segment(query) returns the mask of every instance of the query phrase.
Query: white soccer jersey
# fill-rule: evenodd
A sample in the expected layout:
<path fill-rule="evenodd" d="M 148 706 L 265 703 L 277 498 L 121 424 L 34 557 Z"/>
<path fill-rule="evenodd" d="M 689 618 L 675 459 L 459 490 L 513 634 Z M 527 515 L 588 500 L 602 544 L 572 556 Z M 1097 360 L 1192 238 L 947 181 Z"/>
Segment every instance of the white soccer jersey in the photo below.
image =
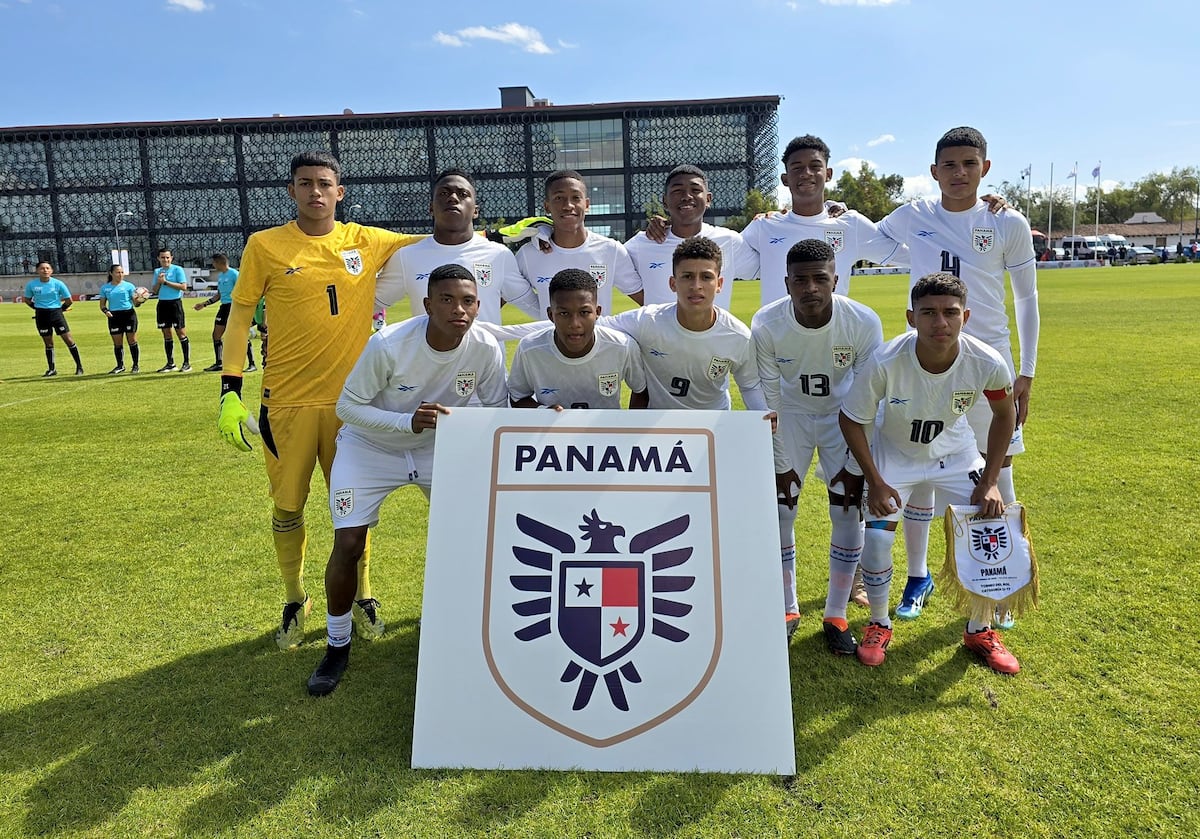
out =
<path fill-rule="evenodd" d="M 1007 208 L 996 214 L 989 213 L 987 204 L 980 199 L 970 211 L 949 212 L 937 200 L 918 200 L 899 207 L 879 223 L 879 231 L 892 239 L 909 247 L 912 284 L 927 274 L 942 271 L 956 274 L 968 289 L 967 305 L 972 315 L 962 330 L 1007 355 L 1010 350 L 1009 318 L 1005 306 L 1005 272 L 1035 261 L 1029 224 L 1020 213 Z"/>
<path fill-rule="evenodd" d="M 684 329 L 677 320 L 677 303 L 645 306 L 603 319 L 605 324 L 616 328 L 634 338 L 641 349 L 649 394 L 649 409 L 674 409 L 722 410 L 731 408 L 728 380 L 731 373 L 740 389 L 745 391 L 759 388 L 757 365 L 749 328 L 727 311 L 717 308 L 715 325 L 701 332 Z"/>
<path fill-rule="evenodd" d="M 407 297 L 413 317 L 425 315 L 423 301 L 426 296 L 429 275 L 435 268 L 448 264 L 459 264 L 475 276 L 480 304 L 478 318 L 493 323 L 501 323 L 501 300 L 514 304 L 532 316 L 537 316 L 537 298 L 522 274 L 511 251 L 505 246 L 475 235 L 467 243 L 445 246 L 430 236 L 406 248 L 401 248 L 387 261 L 378 278 L 376 289 L 377 305 L 384 308 L 391 306 Z"/>
<path fill-rule="evenodd" d="M 643 282 L 644 304 L 675 303 L 678 297 L 669 287 L 669 279 L 672 275 L 672 259 L 675 249 L 685 240 L 668 230 L 666 241 L 657 244 L 642 231 L 624 244 Z M 739 232 L 703 223 L 699 235 L 713 240 L 722 250 L 722 266 L 721 273 L 725 280 L 722 290 L 715 299 L 715 306 L 730 310 L 734 278 L 753 279 L 758 276 L 758 256 L 744 241 Z"/>
<path fill-rule="evenodd" d="M 457 348 L 442 353 L 430 347 L 425 336 L 429 318 L 424 315 L 385 327 L 371 337 L 347 379 L 337 406 L 337 415 L 345 421 L 343 432 L 386 451 L 401 452 L 434 445 L 434 429 L 427 429 L 418 434 L 411 430 L 411 416 L 422 403 L 438 403 L 451 408 L 474 404 L 476 400 L 486 407 L 506 407 L 508 403 L 503 349 L 491 335 L 474 328 L 468 331 Z"/>
<path fill-rule="evenodd" d="M 905 264 L 906 258 L 902 246 L 878 232 L 874 223 L 856 211 L 851 210 L 833 219 L 824 210 L 816 216 L 802 216 L 792 212 L 771 218 L 763 218 L 752 221 L 743 232 L 743 239 L 758 255 L 760 266 L 758 275 L 761 279 L 761 302 L 764 306 L 786 295 L 787 251 L 797 242 L 807 239 L 817 239 L 828 243 L 835 252 L 838 281 L 836 292 L 848 296 L 853 263 L 864 259 L 877 264 Z"/>
<path fill-rule="evenodd" d="M 514 355 L 508 383 L 510 400 L 516 401 L 532 395 L 540 405 L 560 405 L 567 408 L 621 409 L 621 381 L 627 382 L 633 392 L 646 390 L 646 379 L 638 345 L 627 335 L 617 330 L 598 325 L 595 329 L 595 344 L 588 354 L 579 358 L 570 358 L 563 355 L 554 342 L 554 329 L 550 328 L 521 340 Z"/>
<path fill-rule="evenodd" d="M 751 325 L 759 373 L 768 407 L 781 413 L 817 415 L 837 414 L 855 378 L 884 343 L 880 318 L 865 305 L 835 294 L 830 323 L 815 329 L 805 328 L 797 322 L 790 296 L 774 302 L 756 312 Z"/>
<path fill-rule="evenodd" d="M 993 348 L 970 336 L 960 335 L 958 357 L 947 371 L 937 374 L 924 370 L 916 358 L 917 332 L 905 332 L 882 347 L 854 381 L 841 411 L 864 426 L 876 423 L 879 403 L 883 401 L 882 421 L 877 428 L 876 443 L 909 462 L 931 463 L 958 455 L 978 454 L 975 438 L 965 414 L 977 401 L 985 398 L 983 391 L 1009 391 L 1013 382 L 1006 362 Z"/>
<path fill-rule="evenodd" d="M 551 253 L 543 253 L 536 241 L 528 242 L 517 251 L 516 258 L 519 268 L 539 297 L 539 318 L 547 319 L 546 312 L 550 305 L 549 284 L 555 274 L 563 269 L 572 268 L 588 271 L 598 282 L 597 302 L 604 312 L 611 312 L 613 286 L 628 295 L 642 291 L 643 283 L 624 245 L 589 230 L 584 244 L 575 248 L 563 248 L 551 241 Z"/>

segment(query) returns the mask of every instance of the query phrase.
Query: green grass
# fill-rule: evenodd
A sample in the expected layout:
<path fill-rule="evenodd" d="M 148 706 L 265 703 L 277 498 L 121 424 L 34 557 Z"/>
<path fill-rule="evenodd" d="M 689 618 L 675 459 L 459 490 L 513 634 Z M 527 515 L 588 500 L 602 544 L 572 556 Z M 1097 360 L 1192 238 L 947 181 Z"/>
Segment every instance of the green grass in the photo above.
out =
<path fill-rule="evenodd" d="M 260 455 L 240 456 L 214 436 L 217 377 L 200 373 L 106 377 L 113 358 L 95 304 L 81 304 L 69 315 L 91 376 L 42 381 L 42 349 L 25 307 L 0 305 L 0 432 L 4 455 L 0 568 L 0 836 L 713 836 L 1038 836 L 1194 836 L 1200 833 L 1200 680 L 1197 668 L 1194 512 L 1186 494 L 1200 483 L 1195 400 L 1200 391 L 1200 268 L 1170 266 L 1043 272 L 1041 356 L 1018 479 L 1042 568 L 1042 607 L 1005 636 L 1024 666 L 1017 678 L 994 676 L 960 648 L 961 621 L 937 594 L 919 622 L 900 626 L 885 666 L 875 671 L 828 655 L 818 633 L 829 531 L 821 494 L 811 485 L 803 494 L 798 551 L 803 623 L 790 651 L 797 759 L 795 778 L 707 775 L 441 771 L 409 770 L 427 504 L 416 490 L 401 491 L 388 503 L 375 543 L 374 581 L 390 628 L 382 642 L 358 646 L 347 682 L 329 700 L 309 700 L 303 682 L 321 654 L 318 642 L 283 655 L 270 640 L 281 604 Z M 904 278 L 854 278 L 854 295 L 884 313 L 889 336 L 901 328 Z M 319 478 L 310 502 L 309 587 L 317 594 L 332 533 Z M 209 364 L 211 311 L 189 315 L 196 368 Z M 144 370 L 163 363 L 159 333 L 143 329 Z M 737 312 L 748 321 L 757 298 L 757 285 L 738 284 Z M 319 596 L 310 637 L 322 635 Z M 866 611 L 852 607 L 852 625 L 860 630 Z"/>

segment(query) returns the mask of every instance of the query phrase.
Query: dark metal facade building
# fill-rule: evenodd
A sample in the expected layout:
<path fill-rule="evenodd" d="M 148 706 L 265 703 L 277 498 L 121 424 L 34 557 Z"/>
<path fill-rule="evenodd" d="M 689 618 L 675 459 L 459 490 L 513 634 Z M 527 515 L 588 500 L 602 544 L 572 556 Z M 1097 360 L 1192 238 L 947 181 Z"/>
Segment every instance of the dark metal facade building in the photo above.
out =
<path fill-rule="evenodd" d="M 491 223 L 540 213 L 543 177 L 554 169 L 573 168 L 584 174 L 592 197 L 587 226 L 622 240 L 637 230 L 649 206 L 662 197 L 664 175 L 678 163 L 694 163 L 708 171 L 714 199 L 711 221 L 741 213 L 748 189 L 772 190 L 777 180 L 777 95 L 715 100 L 555 106 L 533 98 L 527 88 L 504 88 L 501 109 L 486 110 L 0 129 L 0 274 L 31 274 L 38 259 L 49 259 L 61 273 L 104 271 L 116 242 L 129 251 L 132 270 L 150 269 L 158 247 L 172 247 L 178 264 L 203 266 L 214 251 L 227 252 L 236 264 L 249 233 L 293 219 L 295 209 L 284 188 L 292 155 L 306 149 L 331 149 L 342 162 L 347 193 L 338 218 L 412 232 L 429 232 L 429 184 L 438 171 L 455 166 L 471 172 L 477 180 L 481 219 Z"/>

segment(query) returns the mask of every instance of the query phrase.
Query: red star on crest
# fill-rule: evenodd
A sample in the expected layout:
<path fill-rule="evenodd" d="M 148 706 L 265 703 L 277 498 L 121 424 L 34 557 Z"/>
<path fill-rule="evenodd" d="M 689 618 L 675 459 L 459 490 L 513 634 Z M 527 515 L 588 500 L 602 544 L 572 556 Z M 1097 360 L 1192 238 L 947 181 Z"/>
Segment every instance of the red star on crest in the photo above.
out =
<path fill-rule="evenodd" d="M 618 635 L 622 636 L 626 636 L 625 630 L 628 628 L 629 624 L 624 623 L 619 616 L 616 623 L 610 624 L 614 631 L 614 637 Z"/>

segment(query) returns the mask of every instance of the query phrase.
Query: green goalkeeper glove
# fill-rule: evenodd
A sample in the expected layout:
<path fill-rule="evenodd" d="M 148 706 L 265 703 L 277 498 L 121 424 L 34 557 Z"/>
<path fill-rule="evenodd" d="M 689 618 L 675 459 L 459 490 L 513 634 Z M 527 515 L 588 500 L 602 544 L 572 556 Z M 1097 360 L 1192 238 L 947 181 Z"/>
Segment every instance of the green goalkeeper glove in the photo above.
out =
<path fill-rule="evenodd" d="M 247 426 L 253 428 L 249 413 L 240 397 L 241 381 L 240 377 L 222 376 L 222 393 L 220 401 L 220 410 L 217 423 L 218 432 L 222 438 L 240 451 L 249 452 L 252 448 L 245 432 Z"/>
<path fill-rule="evenodd" d="M 554 224 L 550 218 L 542 216 L 524 218 L 515 223 L 501 227 L 494 231 L 488 231 L 485 236 L 491 241 L 507 244 L 516 244 L 537 236 L 539 226 L 545 226 L 551 230 Z"/>

